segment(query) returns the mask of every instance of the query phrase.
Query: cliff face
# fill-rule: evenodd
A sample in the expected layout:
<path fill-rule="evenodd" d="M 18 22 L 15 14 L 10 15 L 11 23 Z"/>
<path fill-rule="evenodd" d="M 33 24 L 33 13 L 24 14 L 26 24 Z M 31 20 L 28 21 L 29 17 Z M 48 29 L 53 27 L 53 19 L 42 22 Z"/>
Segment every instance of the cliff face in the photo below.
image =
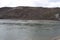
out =
<path fill-rule="evenodd" d="M 37 7 L 17 7 L 13 8 L 7 7 L 2 7 L 4 8 L 0 8 L 0 18 L 5 19 L 18 19 L 31 20 L 39 20 L 43 19 L 44 21 L 44 19 L 48 20 L 52 20 L 56 19 L 55 16 L 56 13 L 60 13 L 60 8 L 49 8 Z"/>

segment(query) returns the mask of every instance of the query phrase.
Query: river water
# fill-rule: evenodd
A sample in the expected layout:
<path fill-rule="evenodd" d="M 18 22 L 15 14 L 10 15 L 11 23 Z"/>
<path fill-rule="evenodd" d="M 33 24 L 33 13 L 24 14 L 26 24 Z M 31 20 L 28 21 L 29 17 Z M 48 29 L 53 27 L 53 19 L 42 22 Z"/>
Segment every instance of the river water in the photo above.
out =
<path fill-rule="evenodd" d="M 56 21 L 48 20 L 12 20 L 0 19 L 0 40 L 56 40 L 54 39 L 60 36 L 60 21 Z"/>

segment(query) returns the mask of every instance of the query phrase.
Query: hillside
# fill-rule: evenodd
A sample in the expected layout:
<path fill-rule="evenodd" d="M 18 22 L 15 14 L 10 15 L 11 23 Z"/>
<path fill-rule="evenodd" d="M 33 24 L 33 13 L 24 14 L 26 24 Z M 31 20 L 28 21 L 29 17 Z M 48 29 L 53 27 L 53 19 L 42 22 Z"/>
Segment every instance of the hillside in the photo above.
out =
<path fill-rule="evenodd" d="M 56 19 L 55 16 L 56 13 L 60 13 L 60 8 L 49 8 L 37 7 L 26 7 L 20 6 L 22 7 L 4 7 L 0 8 L 0 19 L 19 19 L 23 20 L 21 19 L 26 20 L 55 20 Z"/>

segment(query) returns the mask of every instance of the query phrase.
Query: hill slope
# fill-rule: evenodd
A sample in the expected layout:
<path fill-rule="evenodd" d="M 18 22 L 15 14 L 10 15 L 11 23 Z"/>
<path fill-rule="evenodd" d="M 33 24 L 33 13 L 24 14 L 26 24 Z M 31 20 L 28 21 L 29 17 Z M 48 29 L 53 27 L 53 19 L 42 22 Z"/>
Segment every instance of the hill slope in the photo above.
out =
<path fill-rule="evenodd" d="M 37 7 L 13 7 L 15 8 L 7 7 L 2 7 L 4 8 L 0 8 L 0 18 L 3 19 L 18 19 L 31 20 L 41 20 L 41 19 L 45 20 L 43 19 L 48 20 L 55 20 L 56 19 L 55 16 L 56 13 L 60 13 L 60 8 L 49 8 Z"/>

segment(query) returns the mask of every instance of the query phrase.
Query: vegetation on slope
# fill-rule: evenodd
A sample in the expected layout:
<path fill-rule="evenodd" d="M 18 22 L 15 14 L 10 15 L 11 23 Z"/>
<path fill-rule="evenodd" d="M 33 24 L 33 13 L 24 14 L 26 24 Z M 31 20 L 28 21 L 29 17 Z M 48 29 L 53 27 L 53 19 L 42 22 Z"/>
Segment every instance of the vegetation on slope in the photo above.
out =
<path fill-rule="evenodd" d="M 42 20 L 40 19 L 46 20 L 44 19 L 49 20 L 55 20 L 56 19 L 55 16 L 56 13 L 60 13 L 60 8 L 49 8 L 37 7 L 2 7 L 4 8 L 0 8 L 0 18 L 3 19 L 18 19 L 31 20 Z"/>

